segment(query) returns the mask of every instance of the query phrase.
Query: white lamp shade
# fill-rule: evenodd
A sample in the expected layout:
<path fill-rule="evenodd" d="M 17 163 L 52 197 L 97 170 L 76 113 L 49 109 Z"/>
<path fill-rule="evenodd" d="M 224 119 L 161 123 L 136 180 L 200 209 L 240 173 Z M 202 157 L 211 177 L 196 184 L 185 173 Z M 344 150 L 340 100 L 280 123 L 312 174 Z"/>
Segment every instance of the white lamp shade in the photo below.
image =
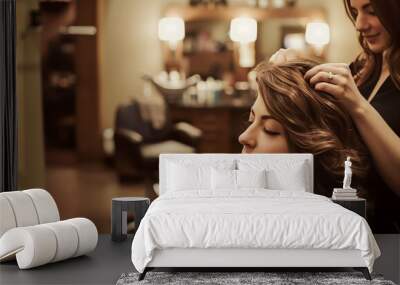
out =
<path fill-rule="evenodd" d="M 183 19 L 179 17 L 165 17 L 161 19 L 160 18 L 158 25 L 158 36 L 160 40 L 172 42 L 176 42 L 184 39 L 185 33 L 185 25 Z"/>
<path fill-rule="evenodd" d="M 307 43 L 314 45 L 321 46 L 329 43 L 330 39 L 330 29 L 328 24 L 327 23 L 319 22 L 312 22 L 307 24 L 306 28 L 305 39 Z"/>
<path fill-rule="evenodd" d="M 256 41 L 257 37 L 257 23 L 255 19 L 246 17 L 239 17 L 232 20 L 231 21 L 230 26 L 230 30 L 229 35 L 232 41 L 242 43 L 242 44 Z"/>

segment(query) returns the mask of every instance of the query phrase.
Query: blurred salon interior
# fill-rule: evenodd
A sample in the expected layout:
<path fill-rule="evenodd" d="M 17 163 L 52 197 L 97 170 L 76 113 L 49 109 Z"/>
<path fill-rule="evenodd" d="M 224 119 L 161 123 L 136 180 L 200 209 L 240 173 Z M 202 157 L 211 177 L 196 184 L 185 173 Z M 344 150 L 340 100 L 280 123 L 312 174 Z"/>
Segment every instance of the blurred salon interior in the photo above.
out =
<path fill-rule="evenodd" d="M 242 148 L 237 139 L 245 127 L 256 92 L 255 74 L 251 71 L 260 61 L 267 59 L 281 47 L 298 49 L 321 61 L 338 62 L 351 62 L 361 50 L 353 24 L 346 15 L 343 0 L 232 0 L 220 1 L 158 0 L 17 0 L 17 81 L 19 157 L 18 162 L 18 188 L 41 187 L 47 189 L 58 203 L 61 216 L 65 219 L 78 216 L 84 216 L 94 221 L 100 232 L 110 232 L 110 218 L 111 198 L 118 196 L 145 196 L 153 199 L 157 196 L 158 170 L 158 154 L 165 153 L 240 153 Z"/>

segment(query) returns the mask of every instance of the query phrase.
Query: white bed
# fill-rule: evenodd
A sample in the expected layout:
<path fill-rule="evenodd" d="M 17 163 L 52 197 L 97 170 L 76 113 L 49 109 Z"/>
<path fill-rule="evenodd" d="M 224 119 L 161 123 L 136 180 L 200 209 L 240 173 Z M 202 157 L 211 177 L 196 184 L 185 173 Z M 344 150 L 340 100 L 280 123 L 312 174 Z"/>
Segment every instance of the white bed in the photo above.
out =
<path fill-rule="evenodd" d="M 132 261 L 137 270 L 142 273 L 141 280 L 149 269 L 157 267 L 295 267 L 348 267 L 361 268 L 367 279 L 372 271 L 374 260 L 381 254 L 367 222 L 360 216 L 332 202 L 328 198 L 313 194 L 313 157 L 309 154 L 266 154 L 254 155 L 232 154 L 165 154 L 160 156 L 160 197 L 153 202 L 138 228 L 132 244 Z"/>

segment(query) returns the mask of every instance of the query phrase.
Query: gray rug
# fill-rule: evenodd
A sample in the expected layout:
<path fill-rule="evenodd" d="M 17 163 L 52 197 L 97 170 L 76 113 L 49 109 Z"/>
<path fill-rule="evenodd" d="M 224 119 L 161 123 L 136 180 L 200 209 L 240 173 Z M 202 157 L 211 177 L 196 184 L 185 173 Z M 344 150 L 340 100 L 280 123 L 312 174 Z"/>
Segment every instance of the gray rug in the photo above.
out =
<path fill-rule="evenodd" d="M 394 285 L 393 281 L 384 280 L 382 276 L 378 275 L 372 275 L 373 281 L 366 280 L 360 272 L 148 272 L 144 280 L 138 281 L 139 273 L 132 273 L 122 274 L 116 285 L 151 284 L 170 284 L 174 285 L 199 284 L 211 284 L 215 285 L 220 284 L 224 285 L 243 284 L 280 284 L 284 285 L 301 284 L 326 284 L 330 285 L 359 284 L 377 284 Z"/>

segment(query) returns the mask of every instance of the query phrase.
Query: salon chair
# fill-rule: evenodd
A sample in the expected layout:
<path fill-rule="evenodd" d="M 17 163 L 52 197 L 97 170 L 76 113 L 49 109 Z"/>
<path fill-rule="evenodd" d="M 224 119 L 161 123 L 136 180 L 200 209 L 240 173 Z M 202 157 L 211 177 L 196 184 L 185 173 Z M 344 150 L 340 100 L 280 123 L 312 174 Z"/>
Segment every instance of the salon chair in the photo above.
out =
<path fill-rule="evenodd" d="M 183 122 L 172 123 L 167 108 L 164 113 L 166 117 L 164 125 L 160 128 L 154 128 L 151 122 L 144 119 L 141 113 L 138 101 L 133 101 L 128 104 L 118 106 L 116 113 L 114 136 L 115 151 L 114 156 L 116 170 L 120 181 L 144 179 L 151 190 L 153 183 L 158 182 L 158 162 L 160 153 L 193 153 L 197 152 L 197 147 L 202 136 L 202 131 L 187 123 Z"/>

